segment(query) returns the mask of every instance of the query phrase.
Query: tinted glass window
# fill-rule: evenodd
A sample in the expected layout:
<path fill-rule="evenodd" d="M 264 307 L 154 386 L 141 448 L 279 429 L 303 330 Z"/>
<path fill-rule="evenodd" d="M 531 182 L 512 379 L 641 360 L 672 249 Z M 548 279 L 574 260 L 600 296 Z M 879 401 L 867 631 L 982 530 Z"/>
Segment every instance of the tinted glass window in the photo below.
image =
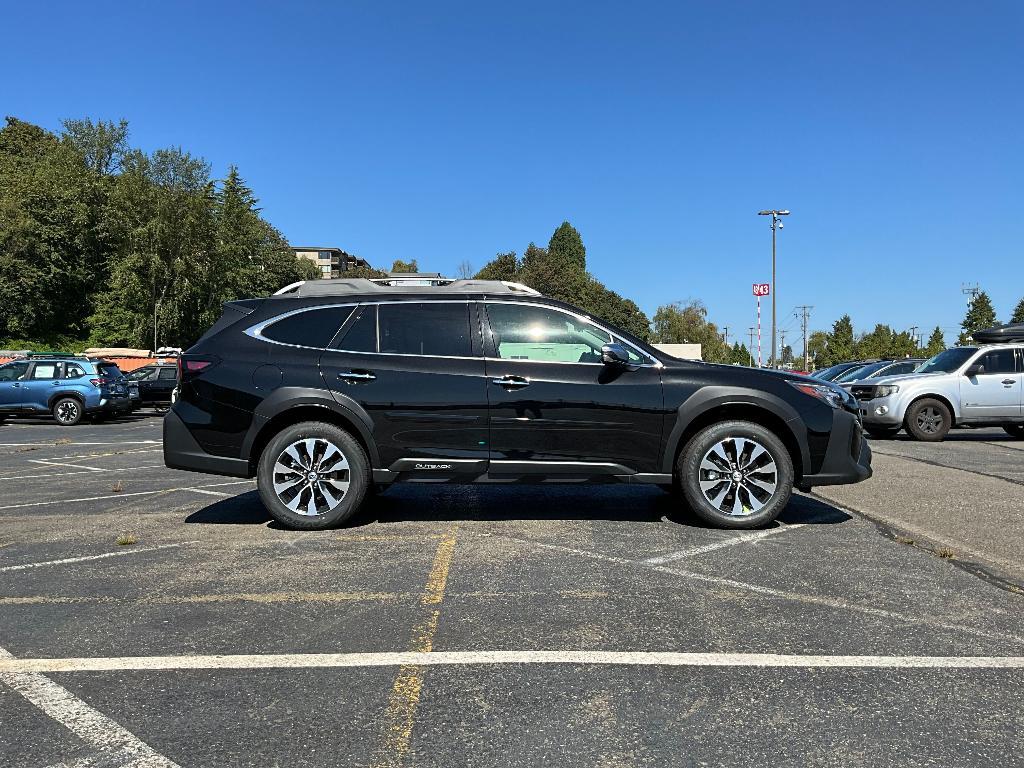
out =
<path fill-rule="evenodd" d="M 928 360 L 918 369 L 918 373 L 950 373 L 959 369 L 978 349 L 974 347 L 954 347 L 939 353 Z"/>
<path fill-rule="evenodd" d="M 157 374 L 155 368 L 144 367 L 131 372 L 127 375 L 129 379 L 132 379 L 138 381 L 149 381 L 154 379 Z"/>
<path fill-rule="evenodd" d="M 98 366 L 101 373 L 105 378 L 116 379 L 121 378 L 123 374 L 115 363 L 103 363 Z"/>
<path fill-rule="evenodd" d="M 159 369 L 159 379 L 164 380 L 177 380 L 177 372 L 176 368 L 167 367 Z"/>
<path fill-rule="evenodd" d="M 15 381 L 23 379 L 28 369 L 28 363 L 20 362 L 22 363 L 13 363 L 8 365 L 0 366 L 0 381 Z"/>
<path fill-rule="evenodd" d="M 378 307 L 379 347 L 381 353 L 467 357 L 472 355 L 470 331 L 469 308 L 468 303 L 413 303 L 382 304 Z"/>
<path fill-rule="evenodd" d="M 995 374 L 1016 373 L 1016 367 L 1014 349 L 1001 349 L 988 352 L 979 357 L 974 363 L 983 365 L 985 369 L 984 374 Z"/>
<path fill-rule="evenodd" d="M 898 375 L 913 372 L 920 364 L 918 361 L 898 363 L 891 366 L 883 371 L 881 375 Z"/>
<path fill-rule="evenodd" d="M 54 379 L 60 376 L 60 363 L 36 363 L 33 369 L 31 377 L 34 380 L 41 380 Z"/>
<path fill-rule="evenodd" d="M 85 370 L 80 365 L 73 363 L 66 363 L 64 377 L 66 379 L 78 378 L 85 375 Z"/>
<path fill-rule="evenodd" d="M 359 316 L 340 339 L 335 341 L 332 347 L 338 349 L 359 352 L 377 352 L 377 309 L 375 305 L 361 308 Z"/>
<path fill-rule="evenodd" d="M 601 348 L 612 341 L 621 341 L 592 323 L 552 309 L 523 305 L 493 303 L 486 305 L 490 328 L 497 353 L 499 358 L 551 362 L 601 363 Z M 636 363 L 647 362 L 626 345 L 631 360 Z"/>
<path fill-rule="evenodd" d="M 326 348 L 337 331 L 354 309 L 350 306 L 334 306 L 302 311 L 283 318 L 263 329 L 262 334 L 267 339 L 287 344 L 318 348 Z"/>

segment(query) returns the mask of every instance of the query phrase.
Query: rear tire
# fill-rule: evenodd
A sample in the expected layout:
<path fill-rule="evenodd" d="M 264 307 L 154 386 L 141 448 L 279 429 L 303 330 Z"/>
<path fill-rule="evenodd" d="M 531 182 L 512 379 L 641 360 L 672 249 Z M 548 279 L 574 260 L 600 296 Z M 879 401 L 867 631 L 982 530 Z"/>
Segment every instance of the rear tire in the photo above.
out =
<path fill-rule="evenodd" d="M 71 397 L 63 397 L 55 401 L 52 408 L 52 413 L 55 420 L 60 426 L 73 426 L 78 424 L 84 416 L 84 408 L 78 399 Z"/>
<path fill-rule="evenodd" d="M 680 486 L 689 505 L 698 517 L 716 527 L 734 529 L 756 528 L 774 520 L 787 504 L 791 496 L 795 475 L 792 459 L 784 444 L 773 432 L 756 423 L 743 421 L 728 421 L 709 426 L 690 439 L 678 457 L 676 470 Z"/>
<path fill-rule="evenodd" d="M 1024 439 L 1024 424 L 1015 424 L 1011 425 L 1004 425 L 1003 428 L 1006 433 L 1011 436 L 1020 439 Z"/>
<path fill-rule="evenodd" d="M 942 401 L 932 398 L 922 398 L 912 404 L 906 415 L 905 429 L 915 440 L 930 442 L 938 442 L 943 440 L 952 426 L 952 416 L 948 407 Z"/>
<path fill-rule="evenodd" d="M 901 430 L 903 426 L 887 427 L 874 426 L 876 427 L 865 427 L 865 430 L 870 437 L 877 439 L 888 439 L 897 435 Z"/>
<path fill-rule="evenodd" d="M 274 519 L 290 529 L 318 530 L 337 526 L 352 517 L 359 509 L 371 484 L 369 462 L 361 445 L 347 432 L 336 425 L 320 422 L 304 422 L 287 427 L 273 437 L 260 456 L 257 469 L 257 486 L 262 501 Z"/>

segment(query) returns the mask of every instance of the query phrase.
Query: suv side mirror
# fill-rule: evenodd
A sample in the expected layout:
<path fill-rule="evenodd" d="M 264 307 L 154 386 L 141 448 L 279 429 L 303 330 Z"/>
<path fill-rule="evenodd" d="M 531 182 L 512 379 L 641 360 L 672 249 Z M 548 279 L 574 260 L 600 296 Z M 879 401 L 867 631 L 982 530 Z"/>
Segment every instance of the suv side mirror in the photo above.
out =
<path fill-rule="evenodd" d="M 629 359 L 628 354 L 623 346 L 618 343 L 609 343 L 602 346 L 602 362 L 608 365 L 625 366 L 629 365 Z"/>
<path fill-rule="evenodd" d="M 978 375 L 985 373 L 985 369 L 984 365 L 979 364 L 975 364 L 968 367 L 965 371 L 965 376 L 973 378 Z"/>

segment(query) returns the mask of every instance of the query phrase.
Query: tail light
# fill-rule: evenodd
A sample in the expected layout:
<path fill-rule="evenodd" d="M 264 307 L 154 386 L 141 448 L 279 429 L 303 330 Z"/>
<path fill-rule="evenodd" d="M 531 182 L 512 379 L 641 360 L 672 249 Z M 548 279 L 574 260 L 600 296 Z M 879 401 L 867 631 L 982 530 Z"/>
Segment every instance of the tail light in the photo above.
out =
<path fill-rule="evenodd" d="M 102 378 L 96 378 L 90 379 L 90 383 L 94 386 L 101 387 L 109 385 L 109 380 L 101 377 Z"/>
<path fill-rule="evenodd" d="M 184 356 L 179 356 L 178 361 L 178 378 L 179 384 L 183 383 L 197 377 L 210 368 L 216 365 L 219 360 L 214 357 Z"/>

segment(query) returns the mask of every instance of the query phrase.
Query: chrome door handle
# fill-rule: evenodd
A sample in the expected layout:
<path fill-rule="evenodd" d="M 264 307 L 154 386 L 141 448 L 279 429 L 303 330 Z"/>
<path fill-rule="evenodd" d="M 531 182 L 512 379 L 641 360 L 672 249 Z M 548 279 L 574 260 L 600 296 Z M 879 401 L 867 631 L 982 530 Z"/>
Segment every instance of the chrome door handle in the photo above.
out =
<path fill-rule="evenodd" d="M 516 388 L 516 389 L 528 386 L 530 382 L 528 378 L 515 376 L 506 376 L 498 378 L 493 378 L 492 383 L 503 387 Z"/>
<path fill-rule="evenodd" d="M 1003 385 L 1008 387 L 1011 386 L 1016 383 L 1016 380 L 1010 379 L 1004 379 L 1002 382 Z"/>
<path fill-rule="evenodd" d="M 375 373 L 365 372 L 347 371 L 349 372 L 342 372 L 337 374 L 337 378 L 344 380 L 372 380 L 376 379 Z"/>

